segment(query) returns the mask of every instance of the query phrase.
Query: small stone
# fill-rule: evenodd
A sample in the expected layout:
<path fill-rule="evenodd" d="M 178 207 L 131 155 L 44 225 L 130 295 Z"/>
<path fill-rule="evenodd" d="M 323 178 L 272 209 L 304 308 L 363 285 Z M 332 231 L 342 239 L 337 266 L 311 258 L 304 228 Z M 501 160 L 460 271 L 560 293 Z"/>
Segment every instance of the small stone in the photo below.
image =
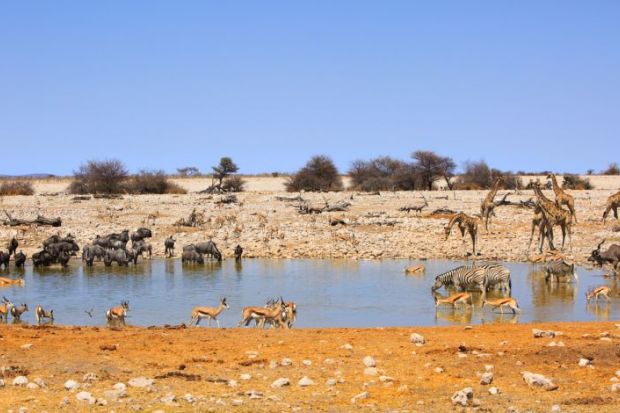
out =
<path fill-rule="evenodd" d="M 480 380 L 480 384 L 483 385 L 488 385 L 492 383 L 493 379 L 493 373 L 488 371 L 484 373 L 483 373 Z"/>
<path fill-rule="evenodd" d="M 230 387 L 236 387 L 238 386 L 238 382 L 235 380 L 232 379 L 228 381 L 227 384 Z"/>
<path fill-rule="evenodd" d="M 374 367 L 368 367 L 364 369 L 364 375 L 372 376 L 376 376 L 378 373 L 378 369 Z"/>
<path fill-rule="evenodd" d="M 439 374 L 444 372 L 445 370 L 441 367 L 437 367 L 434 369 L 435 373 L 438 373 Z"/>
<path fill-rule="evenodd" d="M 0 379 L 0 388 L 5 387 L 5 383 L 3 379 Z"/>
<path fill-rule="evenodd" d="M 615 382 L 619 382 L 620 380 L 619 378 L 614 376 L 615 377 L 611 377 L 610 380 L 610 381 Z"/>
<path fill-rule="evenodd" d="M 620 383 L 615 383 L 611 385 L 611 392 L 620 392 Z"/>
<path fill-rule="evenodd" d="M 250 380 L 252 376 L 249 374 L 245 373 L 240 375 L 240 379 L 245 381 Z"/>
<path fill-rule="evenodd" d="M 79 386 L 79 385 L 75 380 L 69 379 L 71 380 L 67 380 L 64 384 L 64 387 L 65 389 L 70 391 L 78 388 Z"/>
<path fill-rule="evenodd" d="M 328 358 L 323 361 L 324 364 L 331 365 L 335 363 L 335 360 L 330 358 Z"/>
<path fill-rule="evenodd" d="M 160 397 L 160 402 L 168 406 L 178 406 L 178 404 L 176 402 L 176 396 L 173 394 L 167 394 L 167 395 L 161 398 Z"/>
<path fill-rule="evenodd" d="M 336 385 L 337 382 L 336 379 L 332 378 L 328 378 L 326 382 L 327 386 L 331 387 Z"/>
<path fill-rule="evenodd" d="M 620 377 L 620 370 L 617 370 L 615 373 L 616 376 Z"/>
<path fill-rule="evenodd" d="M 288 358 L 283 358 L 281 362 L 281 365 L 284 366 L 288 366 L 292 365 L 292 360 Z"/>
<path fill-rule="evenodd" d="M 275 360 L 271 360 L 269 366 L 270 369 L 276 369 L 279 365 L 279 363 Z"/>
<path fill-rule="evenodd" d="M 31 390 L 35 390 L 40 388 L 36 383 L 32 382 L 31 382 L 26 385 L 27 390 L 28 389 Z"/>
<path fill-rule="evenodd" d="M 118 391 L 126 391 L 127 387 L 124 383 L 120 382 L 117 383 L 113 385 L 113 389 L 114 389 Z"/>
<path fill-rule="evenodd" d="M 522 374 L 523 380 L 531 387 L 540 387 L 548 391 L 557 390 L 558 386 L 554 384 L 552 380 L 547 378 L 543 375 L 529 372 L 525 370 Z"/>
<path fill-rule="evenodd" d="M 155 380 L 141 376 L 139 377 L 133 378 L 129 380 L 128 384 L 130 387 L 143 388 L 152 386 L 154 384 Z"/>
<path fill-rule="evenodd" d="M 351 399 L 351 403 L 355 404 L 356 403 L 361 400 L 369 398 L 368 397 L 369 393 L 367 392 L 363 392 L 356 395 Z"/>
<path fill-rule="evenodd" d="M 578 363 L 578 365 L 581 367 L 586 367 L 591 365 L 591 360 L 586 358 L 581 357 Z"/>
<path fill-rule="evenodd" d="M 379 378 L 380 381 L 385 383 L 386 382 L 392 382 L 395 380 L 392 377 L 384 375 L 381 375 Z"/>
<path fill-rule="evenodd" d="M 263 398 L 263 394 L 262 393 L 255 390 L 251 390 L 249 391 L 248 391 L 244 394 L 250 399 L 261 399 Z"/>
<path fill-rule="evenodd" d="M 23 376 L 18 376 L 12 381 L 13 386 L 25 386 L 29 381 L 27 377 Z"/>
<path fill-rule="evenodd" d="M 41 388 L 47 387 L 45 381 L 41 378 L 37 378 L 32 381 L 39 386 Z"/>
<path fill-rule="evenodd" d="M 561 406 L 556 404 L 551 407 L 551 412 L 554 413 L 561 413 L 561 410 L 562 412 Z"/>
<path fill-rule="evenodd" d="M 348 343 L 345 344 L 340 347 L 343 349 L 349 350 L 353 350 L 353 346 Z"/>
<path fill-rule="evenodd" d="M 280 378 L 276 380 L 271 384 L 272 389 L 273 388 L 279 388 L 290 385 L 290 380 L 287 378 Z"/>
<path fill-rule="evenodd" d="M 367 367 L 376 367 L 376 363 L 375 359 L 371 356 L 365 356 L 363 360 L 363 364 Z"/>
<path fill-rule="evenodd" d="M 411 342 L 417 346 L 422 346 L 424 343 L 425 345 L 425 340 L 423 336 L 417 333 L 412 333 L 410 336 L 410 338 Z"/>
<path fill-rule="evenodd" d="M 311 366 L 312 364 L 312 362 L 311 361 L 306 359 L 307 360 L 303 360 L 302 363 L 303 365 L 307 366 Z"/>
<path fill-rule="evenodd" d="M 95 404 L 96 400 L 91 394 L 91 393 L 84 391 L 82 391 L 76 394 L 76 398 L 78 401 L 87 402 L 90 404 Z"/>
<path fill-rule="evenodd" d="M 235 406 L 241 406 L 243 404 L 243 400 L 239 399 L 233 399 L 231 402 L 232 405 Z"/>
<path fill-rule="evenodd" d="M 95 373 L 89 372 L 91 373 L 86 373 L 82 378 L 82 382 L 93 382 L 97 380 L 97 376 Z"/>
<path fill-rule="evenodd" d="M 313 380 L 306 376 L 303 377 L 303 378 L 299 380 L 298 384 L 300 387 L 304 387 L 313 385 L 315 384 Z"/>
<path fill-rule="evenodd" d="M 554 331 L 548 330 L 532 329 L 532 331 L 534 338 L 552 337 L 550 338 L 552 338 L 556 336 L 558 334 Z"/>
<path fill-rule="evenodd" d="M 459 391 L 455 392 L 451 398 L 451 401 L 453 405 L 459 405 L 463 407 L 465 407 L 468 405 L 468 401 L 473 398 L 473 390 L 470 386 Z"/>
<path fill-rule="evenodd" d="M 32 344 L 30 343 L 26 344 L 25 344 L 21 346 L 21 349 L 28 350 L 32 348 Z"/>
<path fill-rule="evenodd" d="M 494 366 L 489 364 L 484 365 L 485 371 L 489 372 L 493 370 L 494 368 Z"/>
<path fill-rule="evenodd" d="M 500 391 L 497 387 L 491 387 L 488 389 L 488 393 L 492 395 L 497 395 L 501 392 Z"/>

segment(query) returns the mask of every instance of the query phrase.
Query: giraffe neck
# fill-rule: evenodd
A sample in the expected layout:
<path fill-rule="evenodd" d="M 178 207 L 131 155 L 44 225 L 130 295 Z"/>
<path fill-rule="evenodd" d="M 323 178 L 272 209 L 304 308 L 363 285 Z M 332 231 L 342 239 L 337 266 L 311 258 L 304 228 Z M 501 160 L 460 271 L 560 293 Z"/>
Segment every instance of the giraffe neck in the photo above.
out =
<path fill-rule="evenodd" d="M 561 194 L 563 194 L 563 191 L 558 184 L 555 174 L 551 174 L 552 184 L 554 192 L 556 195 Z"/>
<path fill-rule="evenodd" d="M 500 180 L 498 178 L 493 185 L 485 200 L 487 202 L 492 202 L 494 199 L 498 191 L 499 187 Z"/>

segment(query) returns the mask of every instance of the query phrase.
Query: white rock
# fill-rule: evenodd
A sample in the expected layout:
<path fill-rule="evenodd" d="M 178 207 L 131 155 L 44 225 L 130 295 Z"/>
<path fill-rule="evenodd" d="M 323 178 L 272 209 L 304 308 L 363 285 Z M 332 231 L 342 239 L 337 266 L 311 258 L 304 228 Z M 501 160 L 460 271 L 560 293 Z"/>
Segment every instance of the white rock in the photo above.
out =
<path fill-rule="evenodd" d="M 155 380 L 141 376 L 139 377 L 133 378 L 129 380 L 128 384 L 130 387 L 143 388 L 152 386 L 155 382 Z"/>
<path fill-rule="evenodd" d="M 527 371 L 522 372 L 523 380 L 531 387 L 540 387 L 548 391 L 555 390 L 559 387 L 554 384 L 552 380 L 548 378 L 541 374 L 532 373 Z"/>
<path fill-rule="evenodd" d="M 28 350 L 32 348 L 32 344 L 28 343 L 29 344 L 25 344 L 21 346 L 21 350 L 22 349 Z"/>
<path fill-rule="evenodd" d="M 496 395 L 500 393 L 500 390 L 496 387 L 491 387 L 488 389 L 488 393 L 492 395 Z"/>
<path fill-rule="evenodd" d="M 299 380 L 298 384 L 300 387 L 304 387 L 313 385 L 315 384 L 313 380 L 306 376 L 303 377 L 303 378 Z"/>
<path fill-rule="evenodd" d="M 31 390 L 35 390 L 40 388 L 36 383 L 32 382 L 31 382 L 26 385 L 27 390 L 28 389 Z"/>
<path fill-rule="evenodd" d="M 375 359 L 371 356 L 365 356 L 363 360 L 363 364 L 367 367 L 376 367 L 376 363 Z"/>
<path fill-rule="evenodd" d="M 379 378 L 380 381 L 383 382 L 392 382 L 395 380 L 392 377 L 384 375 L 381 375 Z"/>
<path fill-rule="evenodd" d="M 611 391 L 614 392 L 620 392 L 620 383 L 615 383 L 611 385 Z"/>
<path fill-rule="evenodd" d="M 441 367 L 437 367 L 434 369 L 435 373 L 438 373 L 439 374 L 444 372 L 445 370 Z"/>
<path fill-rule="evenodd" d="M 5 387 L 5 383 L 3 379 L 0 379 L 0 388 Z"/>
<path fill-rule="evenodd" d="M 238 385 L 237 381 L 232 379 L 228 381 L 227 384 L 230 387 L 237 387 Z"/>
<path fill-rule="evenodd" d="M 288 358 L 283 358 L 281 362 L 281 365 L 284 366 L 288 366 L 292 365 L 292 360 Z"/>
<path fill-rule="evenodd" d="M 340 347 L 343 349 L 349 350 L 353 350 L 353 346 L 348 343 L 345 344 Z"/>
<path fill-rule="evenodd" d="M 64 388 L 67 390 L 73 390 L 78 388 L 79 386 L 79 385 L 75 380 L 69 379 L 71 380 L 67 380 L 64 384 Z"/>
<path fill-rule="evenodd" d="M 486 372 L 487 371 L 492 371 L 494 368 L 494 366 L 489 364 L 487 364 L 484 367 Z"/>
<path fill-rule="evenodd" d="M 245 393 L 245 395 L 251 399 L 259 399 L 263 398 L 263 394 L 262 393 L 255 390 L 250 390 Z"/>
<path fill-rule="evenodd" d="M 290 385 L 290 380 L 287 378 L 278 378 L 278 379 L 273 382 L 272 381 L 271 387 L 274 388 L 279 388 Z"/>
<path fill-rule="evenodd" d="M 488 385 L 492 383 L 493 379 L 493 373 L 488 371 L 481 375 L 480 384 L 483 385 Z"/>
<path fill-rule="evenodd" d="M 620 377 L 620 370 L 617 370 L 615 373 L 616 376 Z"/>
<path fill-rule="evenodd" d="M 303 359 L 302 364 L 306 366 L 311 366 L 312 364 L 313 363 L 309 360 L 304 360 Z"/>
<path fill-rule="evenodd" d="M 160 402 L 168 406 L 178 406 L 178 403 L 176 403 L 176 396 L 173 394 L 168 394 L 165 396 L 160 398 Z"/>
<path fill-rule="evenodd" d="M 245 373 L 240 375 L 240 379 L 245 381 L 250 380 L 252 376 L 249 374 Z"/>
<path fill-rule="evenodd" d="M 241 406 L 243 404 L 243 400 L 239 399 L 233 399 L 231 402 L 232 405 L 235 406 Z"/>
<path fill-rule="evenodd" d="M 556 336 L 558 334 L 554 331 L 548 330 L 532 329 L 532 331 L 534 338 L 550 337 L 552 338 Z"/>
<path fill-rule="evenodd" d="M 46 385 L 45 381 L 41 378 L 37 378 L 32 381 L 37 385 L 42 388 L 46 387 Z"/>
<path fill-rule="evenodd" d="M 367 399 L 369 394 L 367 393 L 369 392 L 363 392 L 356 395 L 351 399 L 351 403 L 355 404 L 356 403 L 360 400 Z"/>
<path fill-rule="evenodd" d="M 473 398 L 473 390 L 470 386 L 459 391 L 455 392 L 451 398 L 451 401 L 453 405 L 459 405 L 465 407 L 468 405 L 468 401 Z"/>
<path fill-rule="evenodd" d="M 23 376 L 18 376 L 12 381 L 13 386 L 25 386 L 29 381 L 27 377 Z"/>
<path fill-rule="evenodd" d="M 561 406 L 556 404 L 551 407 L 551 412 L 554 413 L 561 413 L 561 410 L 562 412 Z"/>
<path fill-rule="evenodd" d="M 93 382 L 97 380 L 97 376 L 95 373 L 89 372 L 91 373 L 86 373 L 82 378 L 82 382 Z"/>
<path fill-rule="evenodd" d="M 412 333 L 410 336 L 410 338 L 411 342 L 418 346 L 425 344 L 425 338 L 421 335 L 417 333 Z"/>
<path fill-rule="evenodd" d="M 581 357 L 578 363 L 578 365 L 581 367 L 586 367 L 591 365 L 591 360 L 586 358 Z"/>
<path fill-rule="evenodd" d="M 336 385 L 337 382 L 336 379 L 332 378 L 328 378 L 326 382 L 327 386 L 331 387 Z"/>
<path fill-rule="evenodd" d="M 120 391 L 126 391 L 127 387 L 124 383 L 120 382 L 117 383 L 113 385 L 113 389 Z"/>
<path fill-rule="evenodd" d="M 76 398 L 78 401 L 87 402 L 90 404 L 95 404 L 96 400 L 91 394 L 91 393 L 84 391 L 82 391 L 76 394 Z"/>
<path fill-rule="evenodd" d="M 368 367 L 364 369 L 364 375 L 372 376 L 376 376 L 378 373 L 378 372 L 377 368 L 373 367 Z"/>
<path fill-rule="evenodd" d="M 269 366 L 270 369 L 276 369 L 279 365 L 279 363 L 275 360 L 271 360 Z"/>

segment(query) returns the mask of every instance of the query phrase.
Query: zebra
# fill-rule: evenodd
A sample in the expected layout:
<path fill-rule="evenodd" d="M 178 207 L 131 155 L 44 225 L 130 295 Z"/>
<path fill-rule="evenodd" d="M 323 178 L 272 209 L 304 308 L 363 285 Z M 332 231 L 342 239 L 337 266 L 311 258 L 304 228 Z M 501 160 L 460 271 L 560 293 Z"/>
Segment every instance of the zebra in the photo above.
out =
<path fill-rule="evenodd" d="M 431 289 L 433 292 L 444 286 L 447 288 L 452 285 L 457 291 L 466 291 L 477 290 L 481 291 L 484 297 L 486 290 L 485 286 L 486 284 L 486 269 L 479 267 L 473 267 L 461 266 L 439 275 L 435 277 L 435 281 Z"/>
<path fill-rule="evenodd" d="M 499 264 L 487 264 L 476 267 L 485 269 L 485 287 L 487 291 L 495 287 L 499 287 L 502 290 L 511 291 L 511 274 L 509 269 Z"/>

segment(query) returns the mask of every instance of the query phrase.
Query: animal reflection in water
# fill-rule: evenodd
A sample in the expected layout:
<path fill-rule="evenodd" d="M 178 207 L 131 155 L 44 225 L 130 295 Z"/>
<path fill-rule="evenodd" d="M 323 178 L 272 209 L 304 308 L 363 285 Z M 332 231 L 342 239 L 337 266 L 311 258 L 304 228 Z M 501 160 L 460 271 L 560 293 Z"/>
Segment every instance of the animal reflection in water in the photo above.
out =
<path fill-rule="evenodd" d="M 574 302 L 577 296 L 578 288 L 578 283 L 573 281 L 573 277 L 561 277 L 554 276 L 552 281 L 551 277 L 547 278 L 547 274 L 544 268 L 532 271 L 527 275 L 531 283 L 532 299 L 534 305 L 538 307 L 552 304 L 557 301 L 562 302 Z"/>
<path fill-rule="evenodd" d="M 435 303 L 435 321 L 442 319 L 452 323 L 459 323 L 466 324 L 471 322 L 474 311 L 474 303 L 471 294 L 467 293 L 458 293 L 447 296 L 442 296 L 441 294 L 434 292 L 433 296 Z"/>

